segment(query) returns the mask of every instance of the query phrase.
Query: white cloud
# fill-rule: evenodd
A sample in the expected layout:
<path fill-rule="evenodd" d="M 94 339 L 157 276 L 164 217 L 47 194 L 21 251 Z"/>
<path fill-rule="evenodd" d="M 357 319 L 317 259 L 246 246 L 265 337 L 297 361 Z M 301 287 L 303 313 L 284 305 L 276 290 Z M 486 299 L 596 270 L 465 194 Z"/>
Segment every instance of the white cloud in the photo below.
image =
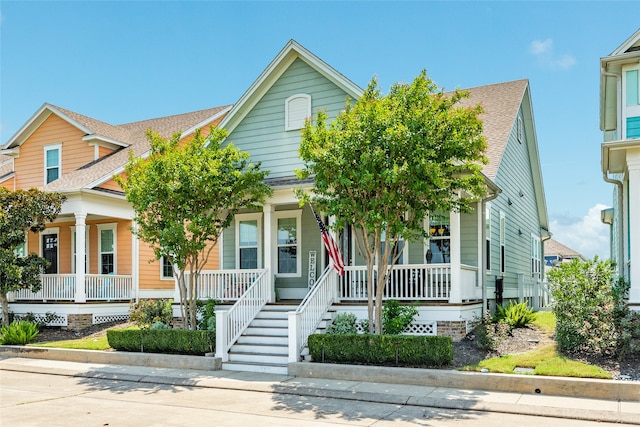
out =
<path fill-rule="evenodd" d="M 609 247 L 609 225 L 601 223 L 600 211 L 609 207 L 603 204 L 597 204 L 590 208 L 587 215 L 580 219 L 569 220 L 567 219 L 553 219 L 550 224 L 551 231 L 553 235 L 553 239 L 571 248 L 580 253 L 588 259 L 592 259 L 596 254 L 602 259 L 608 259 L 610 254 Z"/>
<path fill-rule="evenodd" d="M 553 69 L 560 69 L 565 70 L 570 68 L 577 63 L 573 55 L 565 54 L 559 55 L 554 52 L 553 40 L 549 38 L 544 40 L 535 40 L 531 42 L 529 52 L 538 59 L 538 61 L 542 66 Z"/>

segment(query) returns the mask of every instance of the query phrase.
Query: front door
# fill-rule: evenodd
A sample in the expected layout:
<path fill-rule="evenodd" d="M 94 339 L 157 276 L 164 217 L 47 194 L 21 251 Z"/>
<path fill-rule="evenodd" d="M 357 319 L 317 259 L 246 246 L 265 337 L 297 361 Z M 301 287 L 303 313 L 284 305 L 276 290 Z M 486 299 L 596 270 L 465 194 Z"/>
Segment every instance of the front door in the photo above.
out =
<path fill-rule="evenodd" d="M 58 274 L 58 234 L 44 234 L 42 242 L 42 249 L 43 257 L 51 264 L 45 270 L 45 274 Z"/>

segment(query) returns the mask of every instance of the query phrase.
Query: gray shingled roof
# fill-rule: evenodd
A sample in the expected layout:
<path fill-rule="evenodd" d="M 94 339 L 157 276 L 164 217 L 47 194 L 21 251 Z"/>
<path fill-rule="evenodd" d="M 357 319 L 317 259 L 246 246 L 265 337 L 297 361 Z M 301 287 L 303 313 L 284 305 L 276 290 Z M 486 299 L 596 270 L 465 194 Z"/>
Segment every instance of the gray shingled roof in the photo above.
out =
<path fill-rule="evenodd" d="M 553 239 L 549 239 L 544 241 L 544 249 L 545 255 L 556 255 L 562 258 L 573 258 L 578 257 L 584 259 L 584 257 L 578 252 L 572 249 Z"/>
<path fill-rule="evenodd" d="M 83 188 L 99 179 L 112 175 L 125 165 L 130 151 L 136 156 L 140 156 L 149 151 L 150 147 L 145 134 L 147 130 L 151 129 L 164 137 L 170 137 L 174 132 L 187 130 L 222 112 L 230 106 L 224 106 L 176 115 L 117 125 L 111 125 L 56 106 L 51 106 L 91 130 L 97 135 L 116 140 L 128 144 L 126 148 L 97 160 L 76 170 L 66 174 L 46 186 L 45 189 L 51 191 L 69 191 Z"/>
<path fill-rule="evenodd" d="M 12 173 L 13 171 L 13 165 L 12 158 L 8 156 L 0 154 L 0 178 L 4 177 Z"/>

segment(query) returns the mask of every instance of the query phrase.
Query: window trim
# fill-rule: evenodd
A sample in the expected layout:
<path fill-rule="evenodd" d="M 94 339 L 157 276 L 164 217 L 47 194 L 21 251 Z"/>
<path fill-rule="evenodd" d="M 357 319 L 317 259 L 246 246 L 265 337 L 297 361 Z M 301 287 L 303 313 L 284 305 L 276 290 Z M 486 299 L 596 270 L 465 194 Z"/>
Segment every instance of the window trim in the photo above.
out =
<path fill-rule="evenodd" d="M 487 202 L 485 212 L 485 222 L 484 226 L 485 228 L 485 242 L 484 242 L 486 254 L 486 263 L 485 267 L 486 271 L 486 274 L 492 274 L 492 259 L 491 254 L 492 250 L 491 239 L 492 230 L 491 215 L 491 205 Z"/>
<path fill-rule="evenodd" d="M 304 122 L 307 118 L 311 117 L 311 95 L 303 93 L 298 93 L 300 94 L 295 94 L 289 97 L 285 100 L 285 131 L 298 130 L 302 129 L 304 126 Z M 296 122 L 291 124 L 290 109 L 290 103 L 297 99 L 306 99 L 306 112 L 305 119 L 300 123 Z"/>
<path fill-rule="evenodd" d="M 302 277 L 302 210 L 286 210 L 284 211 L 275 211 L 273 215 L 273 255 L 274 253 L 273 261 L 275 265 L 274 272 L 275 276 L 279 278 L 294 277 Z M 278 220 L 286 218 L 296 218 L 296 273 L 278 273 L 278 249 L 279 247 L 277 234 L 278 232 Z"/>
<path fill-rule="evenodd" d="M 110 274 L 117 275 L 117 223 L 107 223 L 103 224 L 97 224 L 98 236 L 98 244 L 97 248 L 98 256 L 98 274 L 102 274 L 102 253 L 112 253 L 110 252 L 102 252 L 101 242 L 102 238 L 101 233 L 104 230 L 112 230 L 113 234 L 113 273 L 108 273 Z"/>
<path fill-rule="evenodd" d="M 175 277 L 173 274 L 173 266 L 172 269 L 172 275 L 170 276 L 166 276 L 164 275 L 164 271 L 165 263 L 168 262 L 171 266 L 171 263 L 167 258 L 166 256 L 162 256 L 159 261 L 160 261 L 160 280 L 171 281 L 175 281 Z"/>
<path fill-rule="evenodd" d="M 517 125 L 516 123 L 517 129 L 517 140 L 520 144 L 524 142 L 524 126 L 522 116 L 518 113 L 517 120 Z"/>
<path fill-rule="evenodd" d="M 260 269 L 262 268 L 262 222 L 262 213 L 260 212 L 253 213 L 235 214 L 235 221 L 235 269 L 241 269 L 240 264 L 240 222 L 257 220 L 257 268 Z M 243 248 L 250 248 L 254 246 L 246 246 Z"/>
<path fill-rule="evenodd" d="M 531 277 L 535 278 L 536 276 L 541 279 L 542 269 L 542 256 L 541 237 L 531 233 Z"/>
<path fill-rule="evenodd" d="M 60 274 L 60 268 L 59 270 L 60 264 L 60 227 L 50 227 L 39 232 L 39 256 L 44 258 L 43 245 L 43 235 L 54 234 L 58 235 L 57 254 L 56 258 L 57 260 L 56 272 L 57 271 L 59 272 L 55 274 Z"/>
<path fill-rule="evenodd" d="M 17 254 L 17 246 L 14 250 L 14 255 L 18 258 L 23 258 L 27 257 L 29 253 L 28 250 L 28 233 L 24 233 L 24 238 L 22 243 L 23 251 L 22 255 Z"/>
<path fill-rule="evenodd" d="M 429 235 L 429 237 L 426 241 L 424 252 L 424 262 L 427 263 L 427 254 L 431 247 L 431 240 L 449 240 L 449 262 L 438 263 L 432 261 L 427 264 L 451 264 L 451 214 L 449 211 L 448 216 L 449 236 L 444 236 L 432 235 L 430 231 L 431 226 L 430 222 L 432 215 L 427 215 L 425 218 L 425 229 Z M 446 215 L 447 213 L 439 211 L 433 213 L 438 214 Z"/>
<path fill-rule="evenodd" d="M 506 266 L 506 215 L 504 211 L 500 211 L 500 223 L 499 227 L 500 235 L 499 240 L 500 238 L 500 257 L 499 261 L 500 265 L 500 271 L 501 275 L 504 275 L 506 271 L 505 264 Z"/>
<path fill-rule="evenodd" d="M 61 142 L 53 144 L 50 144 L 43 146 L 44 152 L 44 157 L 43 161 L 44 171 L 43 183 L 46 185 L 51 182 L 56 181 L 54 180 L 47 182 L 47 173 L 49 169 L 53 169 L 55 167 L 49 167 L 47 164 L 47 154 L 49 151 L 58 150 L 58 162 L 57 166 L 58 172 L 58 176 L 56 179 L 60 178 L 62 174 L 62 143 Z"/>

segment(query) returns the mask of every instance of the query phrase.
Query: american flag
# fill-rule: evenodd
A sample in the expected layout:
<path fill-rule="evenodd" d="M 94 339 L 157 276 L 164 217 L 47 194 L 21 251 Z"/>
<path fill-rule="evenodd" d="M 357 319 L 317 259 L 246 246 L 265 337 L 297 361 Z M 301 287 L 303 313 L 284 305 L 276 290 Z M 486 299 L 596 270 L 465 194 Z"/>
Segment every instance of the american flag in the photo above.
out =
<path fill-rule="evenodd" d="M 341 255 L 337 246 L 335 242 L 329 233 L 323 222 L 316 212 L 312 209 L 319 227 L 321 233 L 322 239 L 328 252 L 329 256 L 333 262 L 333 266 L 336 271 L 340 276 L 344 275 L 344 263 Z"/>

